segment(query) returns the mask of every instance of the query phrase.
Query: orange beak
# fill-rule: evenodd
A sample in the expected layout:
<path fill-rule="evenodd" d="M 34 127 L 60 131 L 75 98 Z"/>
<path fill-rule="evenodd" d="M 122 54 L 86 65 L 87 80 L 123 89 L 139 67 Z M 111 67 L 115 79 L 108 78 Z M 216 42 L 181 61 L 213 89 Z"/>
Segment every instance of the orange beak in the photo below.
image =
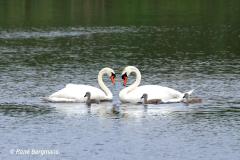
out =
<path fill-rule="evenodd" d="M 124 77 L 123 82 L 124 80 L 123 85 L 126 86 L 128 79 L 128 77 Z"/>
<path fill-rule="evenodd" d="M 115 77 L 112 75 L 110 78 L 112 82 L 113 85 L 115 85 Z"/>

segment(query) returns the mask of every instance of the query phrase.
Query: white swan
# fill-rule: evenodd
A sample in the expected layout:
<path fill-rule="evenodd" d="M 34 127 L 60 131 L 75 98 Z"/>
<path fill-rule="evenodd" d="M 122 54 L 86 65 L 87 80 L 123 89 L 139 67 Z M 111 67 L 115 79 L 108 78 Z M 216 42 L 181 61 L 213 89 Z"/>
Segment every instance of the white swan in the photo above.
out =
<path fill-rule="evenodd" d="M 139 70 L 136 67 L 132 66 L 128 66 L 123 70 L 122 74 L 122 78 L 124 82 L 124 86 L 126 86 L 128 78 L 128 77 L 131 73 L 135 73 L 136 75 L 136 81 L 131 85 L 121 90 L 119 94 L 119 97 L 122 102 L 135 103 L 141 103 L 141 96 L 142 98 L 143 94 L 147 94 L 149 100 L 154 99 L 158 99 L 162 101 L 160 102 L 167 103 L 181 102 L 184 98 L 184 96 L 186 93 L 190 95 L 193 91 L 192 89 L 191 91 L 184 93 L 182 93 L 171 88 L 161 86 L 157 85 L 147 85 L 139 86 L 141 79 L 141 74 Z"/>
<path fill-rule="evenodd" d="M 68 84 L 62 89 L 54 93 L 45 99 L 46 100 L 52 102 L 86 102 L 87 98 L 88 97 L 84 97 L 86 93 L 86 92 L 90 92 L 91 96 L 91 99 L 95 99 L 101 101 L 105 101 L 112 100 L 113 96 L 111 92 L 107 86 L 104 83 L 102 79 L 103 75 L 106 74 L 109 76 L 113 84 L 115 83 L 115 72 L 110 68 L 104 68 L 99 72 L 98 77 L 98 82 L 101 89 L 91 86 L 87 85 L 75 84 Z"/>

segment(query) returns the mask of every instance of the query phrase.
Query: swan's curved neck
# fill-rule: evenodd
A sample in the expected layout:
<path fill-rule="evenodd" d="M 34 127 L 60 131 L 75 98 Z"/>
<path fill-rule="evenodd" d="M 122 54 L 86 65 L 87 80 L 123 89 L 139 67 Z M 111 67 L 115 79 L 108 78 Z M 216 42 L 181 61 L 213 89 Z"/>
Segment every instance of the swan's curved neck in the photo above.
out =
<path fill-rule="evenodd" d="M 135 73 L 136 74 L 136 78 L 135 82 L 128 87 L 125 88 L 121 90 L 119 96 L 123 96 L 127 94 L 133 90 L 138 87 L 141 81 L 141 75 L 140 71 L 136 68 L 135 67 L 131 69 L 130 72 L 131 73 Z"/>
<path fill-rule="evenodd" d="M 107 98 L 110 99 L 113 97 L 112 93 L 108 87 L 104 84 L 103 79 L 103 75 L 107 73 L 106 72 L 105 70 L 101 70 L 98 75 L 98 82 L 100 87 L 104 92 L 105 93 Z"/>

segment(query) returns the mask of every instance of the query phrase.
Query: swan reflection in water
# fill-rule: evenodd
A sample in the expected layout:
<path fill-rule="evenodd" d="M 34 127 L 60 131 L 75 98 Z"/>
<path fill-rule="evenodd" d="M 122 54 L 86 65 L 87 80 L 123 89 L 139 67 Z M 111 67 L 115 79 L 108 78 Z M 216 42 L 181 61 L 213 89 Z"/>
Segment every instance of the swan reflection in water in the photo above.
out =
<path fill-rule="evenodd" d="M 187 105 L 179 103 L 175 104 L 162 104 L 156 105 L 152 104 L 146 105 L 138 104 L 129 104 L 131 103 L 121 104 L 109 102 L 102 102 L 98 104 L 91 104 L 91 106 L 86 105 L 88 104 L 80 103 L 49 103 L 49 107 L 54 107 L 57 112 L 60 112 L 69 116 L 91 116 L 107 118 L 122 118 L 126 119 L 131 118 L 139 118 L 147 116 L 165 115 L 170 114 L 176 112 L 186 112 L 192 110 Z"/>

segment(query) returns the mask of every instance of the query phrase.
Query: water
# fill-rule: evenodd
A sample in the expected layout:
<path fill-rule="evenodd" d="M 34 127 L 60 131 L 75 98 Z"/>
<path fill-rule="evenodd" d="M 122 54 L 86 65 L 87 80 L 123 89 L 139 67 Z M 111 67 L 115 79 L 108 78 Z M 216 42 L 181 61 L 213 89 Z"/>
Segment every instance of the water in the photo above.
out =
<path fill-rule="evenodd" d="M 239 13 L 238 1 L 226 2 L 220 1 L 216 7 L 220 10 L 217 14 L 209 9 L 217 4 L 208 2 L 202 4 L 189 2 L 179 4 L 162 1 L 155 4 L 151 1 L 127 2 L 93 1 L 89 2 L 81 1 L 67 1 L 59 2 L 54 0 L 45 2 L 25 1 L 1 1 L 0 28 L 0 135 L 0 159 L 155 159 L 160 157 L 164 159 L 239 159 L 240 155 L 240 96 L 239 92 L 240 88 L 240 47 Z M 142 84 L 156 84 L 170 87 L 181 91 L 185 91 L 195 88 L 194 96 L 203 98 L 203 103 L 190 105 L 178 104 L 150 105 L 146 107 L 139 105 L 121 104 L 118 98 L 119 91 L 123 88 L 120 75 L 123 68 L 128 65 L 136 65 L 142 73 Z M 107 66 L 113 68 L 117 75 L 117 82 L 115 86 L 111 85 L 109 80 L 106 76 L 104 80 L 111 89 L 114 95 L 113 102 L 106 102 L 99 104 L 93 104 L 89 109 L 85 104 L 51 103 L 44 102 L 40 99 L 62 88 L 68 83 L 87 84 L 97 86 L 97 75 L 99 70 Z M 16 149 L 57 150 L 59 155 L 16 155 Z M 135 77 L 131 75 L 129 84 L 134 81 Z M 46 12 L 38 11 L 41 7 L 45 8 Z M 120 5 L 122 9 L 115 9 Z M 88 10 L 83 9 L 88 6 Z"/>

